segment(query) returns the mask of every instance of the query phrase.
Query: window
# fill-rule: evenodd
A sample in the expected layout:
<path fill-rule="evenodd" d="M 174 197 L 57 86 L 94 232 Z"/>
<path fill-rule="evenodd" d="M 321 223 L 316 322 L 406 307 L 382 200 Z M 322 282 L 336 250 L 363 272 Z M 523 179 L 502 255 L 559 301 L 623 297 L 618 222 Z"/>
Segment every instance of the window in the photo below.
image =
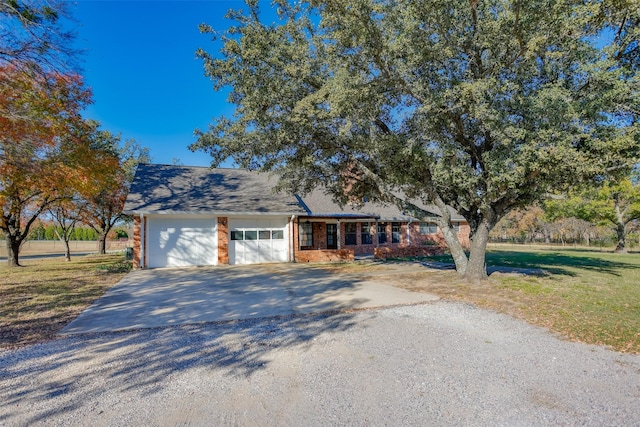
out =
<path fill-rule="evenodd" d="M 460 225 L 459 222 L 452 222 L 453 231 L 456 233 L 459 233 L 460 229 Z"/>
<path fill-rule="evenodd" d="M 345 223 L 345 245 L 356 245 L 357 243 L 357 228 L 356 223 Z"/>
<path fill-rule="evenodd" d="M 313 228 L 311 222 L 299 223 L 299 237 L 300 247 L 313 247 Z"/>
<path fill-rule="evenodd" d="M 423 222 L 421 223 L 420 224 L 420 234 L 437 234 L 437 225 L 436 223 L 428 222 Z"/>
<path fill-rule="evenodd" d="M 369 222 L 362 222 L 361 224 L 360 222 L 361 228 L 361 244 L 363 245 L 372 244 L 371 225 Z"/>
<path fill-rule="evenodd" d="M 280 240 L 284 239 L 284 230 L 278 230 L 261 229 L 257 230 L 232 230 L 230 233 L 230 238 L 232 241 L 255 240 Z"/>
<path fill-rule="evenodd" d="M 401 228 L 401 223 L 397 222 L 392 222 L 392 243 L 400 243 L 401 241 L 401 236 L 400 232 Z"/>
<path fill-rule="evenodd" d="M 386 229 L 386 223 L 378 223 L 377 227 L 378 243 L 382 244 L 387 242 Z"/>
<path fill-rule="evenodd" d="M 260 230 L 258 233 L 260 241 L 261 240 L 270 240 L 271 236 L 271 231 L 267 230 Z"/>

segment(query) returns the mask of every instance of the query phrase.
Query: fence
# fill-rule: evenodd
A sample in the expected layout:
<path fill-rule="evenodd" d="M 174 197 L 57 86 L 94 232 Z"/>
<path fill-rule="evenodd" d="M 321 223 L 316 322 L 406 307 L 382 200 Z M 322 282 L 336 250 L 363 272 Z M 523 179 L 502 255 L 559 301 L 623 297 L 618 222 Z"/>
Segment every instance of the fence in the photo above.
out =
<path fill-rule="evenodd" d="M 63 242 L 58 240 L 27 240 L 21 245 L 20 255 L 62 254 L 65 252 L 65 246 Z M 69 241 L 71 253 L 90 253 L 98 251 L 98 241 Z M 132 246 L 133 241 L 128 239 L 121 239 L 119 240 L 107 240 L 106 245 L 107 251 L 123 251 L 128 247 Z M 0 240 L 0 257 L 6 257 L 7 255 L 5 240 Z"/>

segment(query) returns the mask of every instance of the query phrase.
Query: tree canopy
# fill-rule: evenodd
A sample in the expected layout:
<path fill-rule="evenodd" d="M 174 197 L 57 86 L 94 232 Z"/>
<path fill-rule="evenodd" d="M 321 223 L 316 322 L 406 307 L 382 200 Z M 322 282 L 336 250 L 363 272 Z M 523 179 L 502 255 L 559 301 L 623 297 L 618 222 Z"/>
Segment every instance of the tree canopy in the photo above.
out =
<path fill-rule="evenodd" d="M 19 265 L 18 255 L 21 243 L 29 235 L 29 229 L 39 215 L 54 202 L 64 198 L 71 198 L 75 191 L 86 195 L 92 193 L 98 183 L 108 180 L 111 172 L 117 165 L 117 158 L 112 151 L 87 138 L 88 124 L 82 118 L 80 113 L 90 100 L 91 93 L 84 86 L 80 76 L 52 74 L 29 76 L 15 67 L 0 67 L 0 77 L 12 84 L 0 86 L 0 209 L 0 228 L 4 233 L 7 240 L 8 260 L 11 266 Z"/>
<path fill-rule="evenodd" d="M 65 29 L 61 23 L 61 18 L 66 15 L 67 2 L 55 0 L 0 0 L 0 65 L 7 66 L 30 72 L 56 72 L 60 74 L 68 74 L 73 68 L 76 51 L 72 48 L 73 33 Z"/>
<path fill-rule="evenodd" d="M 632 69 L 637 66 L 637 30 L 628 23 L 637 22 L 639 11 L 623 0 L 608 9 L 600 2 L 541 0 L 434 0 L 332 0 L 297 2 L 275 1 L 276 19 L 272 24 L 264 21 L 257 1 L 249 1 L 246 11 L 232 11 L 227 15 L 235 24 L 223 34 L 204 24 L 200 28 L 220 42 L 216 52 L 197 51 L 216 90 L 230 87 L 229 101 L 236 105 L 233 117 L 218 117 L 191 147 L 211 153 L 214 165 L 231 157 L 238 165 L 278 172 L 282 190 L 305 192 L 322 183 L 342 204 L 366 198 L 396 204 L 419 217 L 423 215 L 412 201 L 436 204 L 441 212 L 440 225 L 459 272 L 471 281 L 486 278 L 485 251 L 489 231 L 508 211 L 529 205 L 547 194 L 610 171 L 626 168 L 638 159 L 639 82 Z M 451 228 L 448 206 L 455 208 L 471 225 L 471 251 L 467 257 Z"/>

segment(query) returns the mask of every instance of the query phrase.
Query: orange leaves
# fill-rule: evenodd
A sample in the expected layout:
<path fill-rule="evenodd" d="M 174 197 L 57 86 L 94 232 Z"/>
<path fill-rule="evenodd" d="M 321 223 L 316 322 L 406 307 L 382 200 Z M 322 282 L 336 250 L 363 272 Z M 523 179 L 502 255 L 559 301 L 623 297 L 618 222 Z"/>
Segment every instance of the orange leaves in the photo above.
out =
<path fill-rule="evenodd" d="M 81 111 L 91 100 L 91 92 L 83 86 L 82 78 L 76 75 L 44 74 L 29 74 L 22 70 L 9 66 L 0 67 L 0 205 L 5 213 L 11 210 L 20 215 L 28 208 L 38 212 L 49 202 L 88 182 L 94 162 L 99 162 L 99 167 L 112 164 L 89 147 L 90 142 L 84 139 L 86 125 L 81 116 Z M 8 218 L 2 217 L 0 221 L 0 229 L 7 227 Z"/>

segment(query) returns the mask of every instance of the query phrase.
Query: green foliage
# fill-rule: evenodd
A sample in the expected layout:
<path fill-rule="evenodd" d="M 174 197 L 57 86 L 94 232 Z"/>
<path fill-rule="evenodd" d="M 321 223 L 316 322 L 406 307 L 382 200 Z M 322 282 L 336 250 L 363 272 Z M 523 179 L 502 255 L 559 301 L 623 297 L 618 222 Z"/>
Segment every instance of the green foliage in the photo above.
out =
<path fill-rule="evenodd" d="M 568 1 L 409 1 L 337 1 L 289 3 L 277 0 L 278 21 L 272 24 L 261 23 L 259 7 L 252 3 L 249 13 L 233 12 L 228 15 L 236 24 L 221 37 L 218 54 L 197 51 L 216 89 L 231 87 L 229 101 L 237 106 L 233 117 L 218 117 L 190 148 L 205 150 L 218 163 L 230 157 L 242 166 L 279 172 L 282 188 L 294 192 L 307 192 L 321 183 L 342 203 L 364 198 L 399 204 L 409 212 L 422 212 L 411 200 L 437 204 L 443 215 L 440 225 L 453 252 L 459 255 L 463 251 L 453 232 L 449 236 L 446 204 L 453 207 L 468 220 L 473 236 L 470 263 L 482 269 L 487 234 L 508 211 L 530 205 L 548 193 L 564 189 L 609 170 L 627 167 L 638 159 L 638 79 L 618 55 L 629 40 L 617 37 L 604 49 L 595 45 L 596 33 L 620 24 L 621 17 L 637 17 L 638 12 L 627 5 L 605 11 L 603 5 Z M 468 264 L 456 256 L 457 269 L 465 271 Z M 203 24 L 201 31 L 214 33 L 213 29 Z"/>

